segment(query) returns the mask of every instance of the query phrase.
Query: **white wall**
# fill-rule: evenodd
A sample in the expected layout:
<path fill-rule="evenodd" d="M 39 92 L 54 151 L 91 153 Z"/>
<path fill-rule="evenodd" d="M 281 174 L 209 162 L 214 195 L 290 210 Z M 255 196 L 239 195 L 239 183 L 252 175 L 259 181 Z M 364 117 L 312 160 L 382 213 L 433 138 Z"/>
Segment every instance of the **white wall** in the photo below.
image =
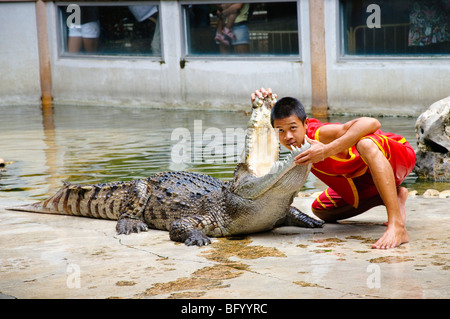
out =
<path fill-rule="evenodd" d="M 112 105 L 195 108 L 200 109 L 241 109 L 248 110 L 251 92 L 262 86 L 271 87 L 281 96 L 292 95 L 302 100 L 306 106 L 310 105 L 310 85 L 309 46 L 303 44 L 302 61 L 247 59 L 242 60 L 228 59 L 187 59 L 183 69 L 179 62 L 184 59 L 182 44 L 182 27 L 176 21 L 182 21 L 180 4 L 176 1 L 162 1 L 160 5 L 160 17 L 161 27 L 163 63 L 154 59 L 136 58 L 127 59 L 89 58 L 78 58 L 58 57 L 57 46 L 57 21 L 55 5 L 49 3 L 48 8 L 50 40 L 52 60 L 52 71 L 53 93 L 55 103 L 62 103 L 66 104 L 77 103 Z M 306 0 L 302 0 L 301 28 L 303 40 L 309 42 L 308 6 Z"/>
<path fill-rule="evenodd" d="M 55 104 L 86 104 L 217 109 L 248 109 L 250 92 L 262 86 L 271 87 L 281 96 L 293 96 L 300 99 L 309 111 L 311 106 L 309 15 L 308 0 L 300 0 L 301 61 L 254 59 L 187 59 L 183 69 L 179 62 L 184 59 L 182 46 L 183 40 L 180 3 L 174 0 L 160 2 L 161 29 L 163 41 L 163 62 L 150 58 L 71 58 L 58 56 L 58 27 L 55 3 L 46 2 L 47 11 L 52 78 L 52 92 Z M 368 60 L 342 60 L 338 53 L 338 0 L 325 0 L 326 43 L 328 100 L 331 113 L 407 115 L 416 116 L 434 102 L 450 95 L 450 59 Z M 0 104 L 40 104 L 39 69 L 35 10 L 35 2 L 0 3 Z"/>
<path fill-rule="evenodd" d="M 41 94 L 40 89 L 38 52 L 36 23 L 35 2 L 28 3 L 0 3 L 0 105 L 28 104 L 35 104 L 39 103 Z"/>

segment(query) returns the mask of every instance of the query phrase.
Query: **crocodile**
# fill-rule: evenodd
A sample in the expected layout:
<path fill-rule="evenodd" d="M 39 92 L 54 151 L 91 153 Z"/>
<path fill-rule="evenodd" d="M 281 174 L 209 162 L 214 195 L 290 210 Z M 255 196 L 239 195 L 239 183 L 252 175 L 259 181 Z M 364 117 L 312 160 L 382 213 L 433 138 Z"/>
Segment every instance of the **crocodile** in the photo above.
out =
<path fill-rule="evenodd" d="M 227 182 L 204 174 L 180 171 L 170 171 L 155 174 L 149 177 L 135 180 L 99 184 L 79 185 L 64 182 L 63 187 L 47 200 L 35 203 L 9 208 L 15 210 L 44 213 L 70 215 L 117 220 L 116 228 L 117 234 L 128 234 L 146 231 L 150 228 L 169 231 L 169 236 L 172 241 L 183 242 L 187 245 L 203 246 L 211 243 L 210 237 L 224 237 L 268 231 L 278 226 L 285 225 L 305 227 L 322 227 L 323 222 L 310 217 L 291 205 L 304 183 L 312 166 L 300 166 L 294 164 L 294 157 L 311 146 L 306 142 L 301 148 L 293 148 L 284 160 L 280 160 L 280 145 L 276 131 L 272 128 L 270 120 L 270 111 L 276 101 L 274 95 L 263 98 L 256 98 L 252 104 L 252 113 L 247 126 L 244 149 L 240 160 L 235 168 L 233 179 Z"/>

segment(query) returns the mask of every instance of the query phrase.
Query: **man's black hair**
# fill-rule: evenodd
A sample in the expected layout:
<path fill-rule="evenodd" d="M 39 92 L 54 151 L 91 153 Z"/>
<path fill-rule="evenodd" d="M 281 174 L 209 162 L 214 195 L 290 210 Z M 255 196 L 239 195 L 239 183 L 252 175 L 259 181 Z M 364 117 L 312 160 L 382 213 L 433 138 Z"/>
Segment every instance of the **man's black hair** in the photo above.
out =
<path fill-rule="evenodd" d="M 272 108 L 271 115 L 271 123 L 273 127 L 275 119 L 282 119 L 288 117 L 292 115 L 296 115 L 301 121 L 304 124 L 306 117 L 307 119 L 306 113 L 302 104 L 299 100 L 291 97 L 284 97 L 275 103 L 274 107 Z"/>

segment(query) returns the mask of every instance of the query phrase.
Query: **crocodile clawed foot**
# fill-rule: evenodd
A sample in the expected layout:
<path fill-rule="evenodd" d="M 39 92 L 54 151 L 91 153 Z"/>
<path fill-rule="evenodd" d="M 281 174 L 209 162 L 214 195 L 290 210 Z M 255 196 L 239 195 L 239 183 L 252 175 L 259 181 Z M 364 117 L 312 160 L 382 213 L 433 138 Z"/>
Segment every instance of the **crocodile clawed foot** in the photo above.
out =
<path fill-rule="evenodd" d="M 116 227 L 117 234 L 125 234 L 127 235 L 131 233 L 138 233 L 142 231 L 146 231 L 148 230 L 148 226 L 143 222 L 141 220 L 135 219 L 126 218 L 122 218 L 117 222 Z"/>
<path fill-rule="evenodd" d="M 205 233 L 198 229 L 179 229 L 176 222 L 175 225 L 169 233 L 171 240 L 178 242 L 184 242 L 188 246 L 203 246 L 211 244 L 209 237 L 204 234 Z"/>
<path fill-rule="evenodd" d="M 193 216 L 196 218 L 191 217 L 189 218 L 182 218 L 174 221 L 171 228 L 169 232 L 170 240 L 178 242 L 184 242 L 188 246 L 202 246 L 209 245 L 211 242 L 207 235 L 200 229 L 198 227 L 202 222 L 202 218 Z"/>
<path fill-rule="evenodd" d="M 197 246 L 205 246 L 211 244 L 211 242 L 209 238 L 201 231 L 197 230 L 194 230 L 190 232 L 189 237 L 183 242 L 188 246 L 192 246 L 196 245 Z"/>
<path fill-rule="evenodd" d="M 306 214 L 302 213 L 300 210 L 295 207 L 291 206 L 289 213 L 286 219 L 286 225 L 302 227 L 309 228 L 318 228 L 323 227 L 324 222 L 311 217 Z"/>

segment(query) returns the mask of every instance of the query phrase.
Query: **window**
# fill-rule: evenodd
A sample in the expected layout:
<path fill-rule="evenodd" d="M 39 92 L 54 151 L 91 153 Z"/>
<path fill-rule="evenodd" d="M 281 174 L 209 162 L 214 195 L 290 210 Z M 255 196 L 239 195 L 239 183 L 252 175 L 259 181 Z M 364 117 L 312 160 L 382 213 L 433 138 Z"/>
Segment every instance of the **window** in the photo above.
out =
<path fill-rule="evenodd" d="M 402 55 L 413 56 L 436 55 L 450 55 L 450 0 L 399 0 L 395 1 L 385 0 L 340 0 L 343 28 L 343 55 Z"/>
<path fill-rule="evenodd" d="M 265 56 L 299 56 L 299 27 L 297 12 L 297 2 L 270 2 L 252 3 L 224 3 L 186 4 L 182 5 L 184 16 L 186 45 L 185 52 L 187 56 L 225 56 L 242 55 Z"/>
<path fill-rule="evenodd" d="M 94 5 L 90 4 L 74 4 L 58 5 L 61 29 L 61 53 L 67 56 L 96 55 L 133 56 L 161 56 L 161 45 L 158 12 L 159 6 L 155 3 L 150 3 L 135 5 L 113 5 L 99 2 Z"/>

